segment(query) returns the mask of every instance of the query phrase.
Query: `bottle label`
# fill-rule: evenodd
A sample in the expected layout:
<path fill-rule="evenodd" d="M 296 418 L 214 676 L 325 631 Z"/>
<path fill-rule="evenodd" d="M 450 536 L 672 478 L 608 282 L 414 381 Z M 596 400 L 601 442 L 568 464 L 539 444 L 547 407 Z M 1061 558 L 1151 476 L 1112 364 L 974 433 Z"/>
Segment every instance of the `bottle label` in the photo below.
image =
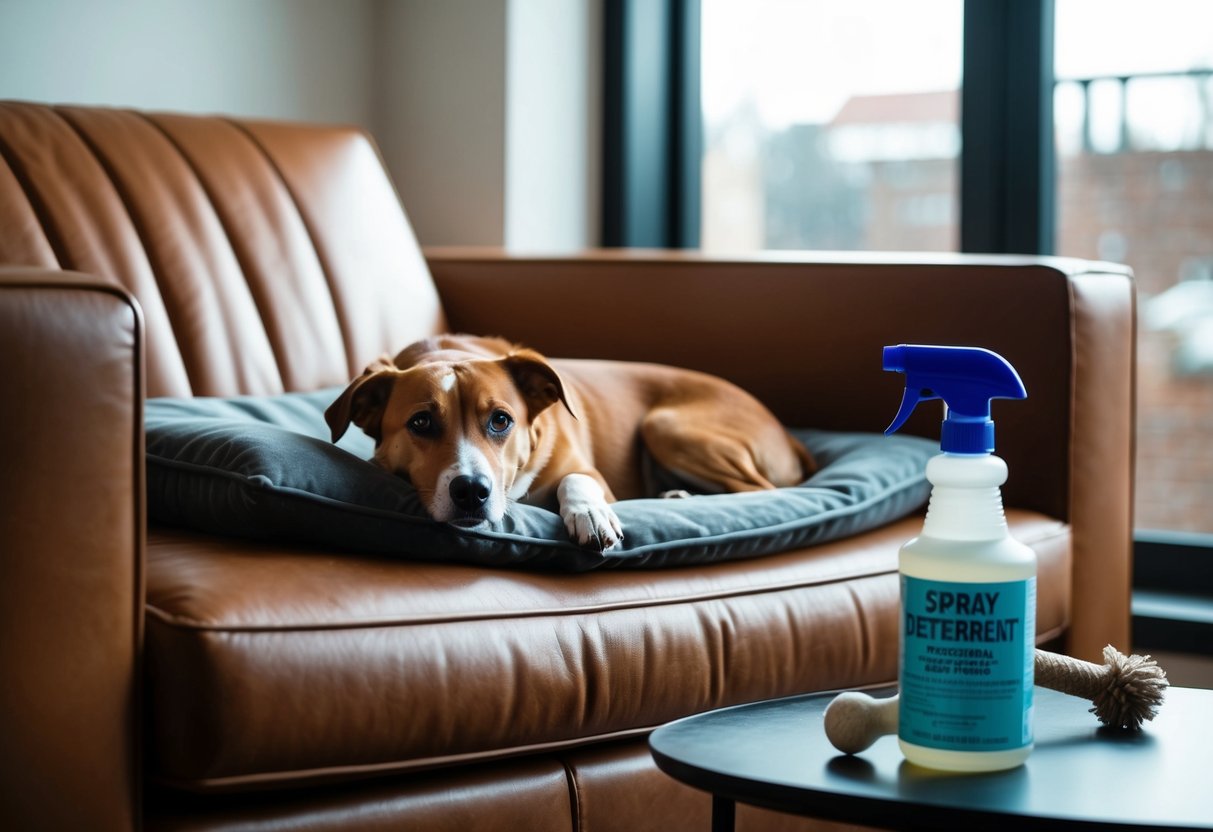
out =
<path fill-rule="evenodd" d="M 902 618 L 900 652 L 899 738 L 913 744 L 943 750 L 978 751 L 1013 750 L 1031 743 L 1035 646 L 1036 579 L 991 583 L 942 582 L 901 575 Z"/>

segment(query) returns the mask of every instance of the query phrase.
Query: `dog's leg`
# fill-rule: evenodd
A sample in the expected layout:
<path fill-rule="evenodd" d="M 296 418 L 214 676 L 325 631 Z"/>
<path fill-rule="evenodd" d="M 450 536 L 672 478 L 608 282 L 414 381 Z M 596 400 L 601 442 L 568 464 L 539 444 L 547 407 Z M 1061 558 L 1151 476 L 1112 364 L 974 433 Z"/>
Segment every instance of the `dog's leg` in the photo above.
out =
<path fill-rule="evenodd" d="M 589 474 L 573 473 L 562 477 L 557 490 L 560 514 L 571 537 L 581 545 L 603 551 L 610 549 L 620 543 L 623 538 L 621 523 L 607 501 L 605 485 Z"/>
<path fill-rule="evenodd" d="M 649 452 L 658 465 L 706 492 L 741 492 L 773 489 L 777 487 L 762 469 L 751 448 L 754 437 L 710 423 L 705 427 L 703 418 L 690 418 L 673 408 L 661 408 L 647 415 L 642 425 L 642 435 Z M 788 448 L 785 455 L 794 462 L 793 452 Z"/>

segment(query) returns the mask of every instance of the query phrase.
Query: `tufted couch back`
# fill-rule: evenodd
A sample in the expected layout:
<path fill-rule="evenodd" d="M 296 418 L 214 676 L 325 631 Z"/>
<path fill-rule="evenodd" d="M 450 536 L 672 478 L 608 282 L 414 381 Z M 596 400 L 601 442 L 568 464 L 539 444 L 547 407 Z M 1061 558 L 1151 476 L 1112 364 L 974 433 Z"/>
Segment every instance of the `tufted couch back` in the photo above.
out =
<path fill-rule="evenodd" d="M 0 101 L 0 261 L 0 265 L 27 265 L 80 271 L 113 280 L 135 295 L 143 309 L 147 338 L 147 392 L 149 396 L 268 394 L 343 383 L 379 354 L 446 327 L 441 306 L 418 244 L 372 142 L 358 129 L 328 126 L 288 127 L 271 122 Z"/>

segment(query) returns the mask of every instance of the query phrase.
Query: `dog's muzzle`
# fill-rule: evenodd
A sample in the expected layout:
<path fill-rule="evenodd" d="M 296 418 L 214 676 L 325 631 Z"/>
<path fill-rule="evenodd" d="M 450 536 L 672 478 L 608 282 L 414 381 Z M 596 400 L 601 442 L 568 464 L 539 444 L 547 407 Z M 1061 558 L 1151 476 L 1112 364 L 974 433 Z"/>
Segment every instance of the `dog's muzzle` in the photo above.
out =
<path fill-rule="evenodd" d="M 457 524 L 464 523 L 477 523 L 486 519 L 486 506 L 492 493 L 492 481 L 482 474 L 456 476 L 449 484 L 449 495 L 452 502 L 459 512 L 459 516 L 451 521 Z"/>

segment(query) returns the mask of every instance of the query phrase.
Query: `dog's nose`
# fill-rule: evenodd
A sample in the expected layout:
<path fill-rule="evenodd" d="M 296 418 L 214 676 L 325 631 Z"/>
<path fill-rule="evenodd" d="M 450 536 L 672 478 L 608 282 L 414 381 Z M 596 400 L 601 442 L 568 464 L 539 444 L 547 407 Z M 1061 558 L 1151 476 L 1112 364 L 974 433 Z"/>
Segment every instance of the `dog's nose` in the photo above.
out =
<path fill-rule="evenodd" d="M 449 491 L 452 500 L 459 509 L 466 511 L 471 511 L 481 509 L 490 497 L 492 486 L 491 481 L 485 476 L 480 474 L 470 476 L 464 475 L 456 477 L 450 482 Z"/>

